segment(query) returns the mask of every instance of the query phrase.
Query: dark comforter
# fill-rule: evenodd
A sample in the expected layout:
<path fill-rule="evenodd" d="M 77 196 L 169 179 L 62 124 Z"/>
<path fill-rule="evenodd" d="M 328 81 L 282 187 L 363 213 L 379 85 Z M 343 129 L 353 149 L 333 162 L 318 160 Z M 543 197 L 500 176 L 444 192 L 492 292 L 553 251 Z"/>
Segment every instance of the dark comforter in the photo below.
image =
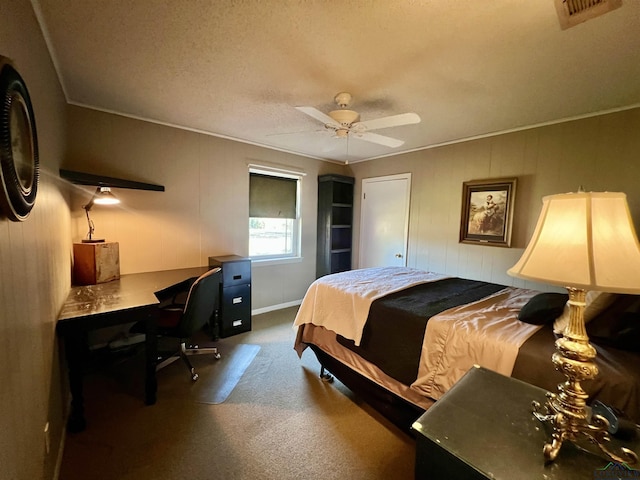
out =
<path fill-rule="evenodd" d="M 595 361 L 600 374 L 594 379 L 582 382 L 583 389 L 590 395 L 590 401 L 596 398 L 602 402 L 620 409 L 637 422 L 640 422 L 640 356 L 637 352 L 621 350 L 607 346 L 601 346 L 591 342 L 598 352 Z M 567 379 L 560 373 L 555 370 L 550 358 L 555 351 L 555 337 L 552 325 L 545 325 L 521 346 L 512 374 L 513 377 L 553 392 L 557 390 L 557 385 Z"/>
<path fill-rule="evenodd" d="M 435 282 L 418 285 L 376 300 L 372 303 L 360 346 L 355 346 L 353 342 L 338 335 L 338 342 L 375 365 L 388 375 L 406 385 L 410 385 L 416 380 L 424 335 L 429 318 L 450 308 L 476 301 L 501 290 L 505 286 L 484 282 L 455 278 L 450 278 Z M 592 399 L 596 398 L 623 411 L 636 421 L 640 421 L 640 353 L 594 344 L 598 353 L 596 360 L 600 373 L 594 381 L 584 382 L 584 387 Z M 550 391 L 556 391 L 557 384 L 565 380 L 555 369 L 550 359 L 555 350 L 552 325 L 545 325 L 521 346 L 511 376 Z"/>
<path fill-rule="evenodd" d="M 379 298 L 372 303 L 361 341 L 360 346 L 355 346 L 354 342 L 338 335 L 338 342 L 350 349 L 377 366 L 388 375 L 409 386 L 416 379 L 425 329 L 429 318 L 450 308 L 479 300 L 505 288 L 504 286 L 485 282 L 456 278 L 448 278 L 434 282 L 422 284 Z"/>

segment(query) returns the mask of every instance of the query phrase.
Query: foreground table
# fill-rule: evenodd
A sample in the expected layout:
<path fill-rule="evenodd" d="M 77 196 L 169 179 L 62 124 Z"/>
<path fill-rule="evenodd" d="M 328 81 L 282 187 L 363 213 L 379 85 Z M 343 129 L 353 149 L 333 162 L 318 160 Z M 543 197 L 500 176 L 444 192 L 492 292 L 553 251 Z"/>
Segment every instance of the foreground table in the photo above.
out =
<path fill-rule="evenodd" d="M 640 465 L 629 466 L 612 463 L 602 457 L 579 449 L 570 442 L 565 442 L 555 461 L 546 465 L 542 447 L 550 438 L 549 429 L 532 415 L 531 400 L 545 403 L 545 390 L 515 379 L 478 367 L 471 369 L 457 384 L 421 416 L 413 425 L 416 434 L 416 479 L 476 480 L 483 479 L 507 480 L 520 479 L 570 480 L 600 478 L 604 479 L 619 478 L 621 471 L 629 477 L 640 478 Z M 638 453 L 640 449 L 640 442 L 637 435 L 633 441 L 621 442 L 613 437 L 612 444 L 622 444 Z"/>

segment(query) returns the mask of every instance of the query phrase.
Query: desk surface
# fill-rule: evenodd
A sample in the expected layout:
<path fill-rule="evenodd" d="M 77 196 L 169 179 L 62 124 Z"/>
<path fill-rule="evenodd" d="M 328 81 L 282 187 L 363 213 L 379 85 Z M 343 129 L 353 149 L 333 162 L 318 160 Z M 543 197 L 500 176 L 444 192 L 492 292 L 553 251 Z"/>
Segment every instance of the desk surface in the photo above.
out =
<path fill-rule="evenodd" d="M 147 307 L 159 303 L 154 293 L 188 278 L 197 277 L 207 271 L 209 267 L 195 267 L 191 268 L 121 275 L 119 280 L 93 285 L 72 287 L 59 315 L 58 322 L 63 324 L 73 320 Z"/>

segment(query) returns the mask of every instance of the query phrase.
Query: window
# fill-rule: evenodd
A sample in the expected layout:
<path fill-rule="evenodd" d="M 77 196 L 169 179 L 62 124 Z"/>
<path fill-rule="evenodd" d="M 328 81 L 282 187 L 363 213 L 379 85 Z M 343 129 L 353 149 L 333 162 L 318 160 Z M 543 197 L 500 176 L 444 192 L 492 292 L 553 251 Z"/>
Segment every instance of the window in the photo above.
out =
<path fill-rule="evenodd" d="M 280 173 L 251 167 L 250 171 L 249 226 L 249 256 L 255 259 L 269 259 L 295 257 L 300 255 L 300 239 L 299 196 L 301 174 Z"/>

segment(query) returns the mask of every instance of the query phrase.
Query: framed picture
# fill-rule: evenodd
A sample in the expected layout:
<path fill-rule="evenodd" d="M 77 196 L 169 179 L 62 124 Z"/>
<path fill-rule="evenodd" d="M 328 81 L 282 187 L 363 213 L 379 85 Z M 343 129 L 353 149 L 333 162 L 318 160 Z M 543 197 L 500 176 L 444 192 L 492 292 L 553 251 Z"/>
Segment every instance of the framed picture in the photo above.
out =
<path fill-rule="evenodd" d="M 461 222 L 459 242 L 464 243 L 506 247 L 511 247 L 511 237 L 517 178 L 502 178 L 501 179 L 475 180 L 463 183 Z"/>
<path fill-rule="evenodd" d="M 34 206 L 38 189 L 39 169 L 38 149 L 35 120 L 32 104 L 25 84 L 22 78 L 7 58 L 0 56 L 0 92 L 2 104 L 0 110 L 0 209 L 6 217 L 13 221 L 24 221 Z"/>

